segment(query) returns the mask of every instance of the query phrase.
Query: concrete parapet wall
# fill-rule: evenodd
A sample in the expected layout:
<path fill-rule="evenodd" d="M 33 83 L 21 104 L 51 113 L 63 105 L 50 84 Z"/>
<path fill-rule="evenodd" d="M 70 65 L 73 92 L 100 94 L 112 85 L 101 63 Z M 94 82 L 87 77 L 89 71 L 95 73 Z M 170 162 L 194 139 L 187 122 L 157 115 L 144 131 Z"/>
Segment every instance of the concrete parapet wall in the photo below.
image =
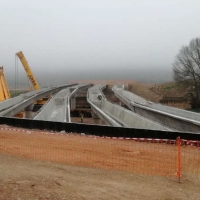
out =
<path fill-rule="evenodd" d="M 89 84 L 80 84 L 80 85 L 69 87 L 60 91 L 54 96 L 39 110 L 37 115 L 33 118 L 36 120 L 54 121 L 59 122 L 70 122 L 70 111 L 69 98 L 70 98 L 74 97 L 76 93 L 79 89 L 83 89 L 88 87 L 91 85 Z"/>
<path fill-rule="evenodd" d="M 58 97 L 57 95 L 53 97 L 46 103 L 42 109 L 38 111 L 38 114 L 33 118 L 36 120 L 56 121 L 64 122 L 66 118 L 66 100 L 65 96 L 69 93 L 69 89 L 65 89 L 58 93 Z"/>
<path fill-rule="evenodd" d="M 123 88 L 119 86 L 114 86 L 113 90 L 127 98 L 131 102 L 137 103 L 147 107 L 161 111 L 175 115 L 186 118 L 191 119 L 198 121 L 200 121 L 200 114 L 184 110 L 168 106 L 162 105 L 163 104 L 158 104 L 148 101 L 145 99 L 135 94 L 128 91 L 123 90 Z"/>
<path fill-rule="evenodd" d="M 140 98 L 139 96 L 127 91 L 123 90 L 123 86 L 114 86 L 113 90 L 116 96 L 122 101 L 133 111 L 140 115 L 160 123 L 171 128 L 175 130 L 192 132 L 196 132 L 199 133 L 200 131 L 200 114 L 187 111 L 176 108 L 171 107 L 153 103 L 148 101 L 143 98 Z"/>
<path fill-rule="evenodd" d="M 120 106 L 113 104 L 108 101 L 102 101 L 101 108 L 102 110 L 118 121 L 126 127 L 137 128 L 145 129 L 158 130 L 170 130 L 170 129 L 160 124 L 149 120 L 144 118 L 145 117 L 140 116 L 135 113 L 124 108 Z"/>
<path fill-rule="evenodd" d="M 94 108 L 94 106 L 92 107 L 95 114 L 99 116 L 103 120 L 107 121 L 107 115 L 117 122 L 123 126 L 128 127 L 145 129 L 158 130 L 172 130 L 160 124 L 147 119 L 122 107 L 112 103 L 106 100 L 105 96 L 104 96 L 102 91 L 105 86 L 103 85 L 95 85 L 95 86 L 91 88 L 88 92 L 88 96 L 90 100 L 98 109 Z M 103 99 L 99 99 L 99 95 L 101 95 Z M 106 114 L 101 114 L 104 113 Z"/>

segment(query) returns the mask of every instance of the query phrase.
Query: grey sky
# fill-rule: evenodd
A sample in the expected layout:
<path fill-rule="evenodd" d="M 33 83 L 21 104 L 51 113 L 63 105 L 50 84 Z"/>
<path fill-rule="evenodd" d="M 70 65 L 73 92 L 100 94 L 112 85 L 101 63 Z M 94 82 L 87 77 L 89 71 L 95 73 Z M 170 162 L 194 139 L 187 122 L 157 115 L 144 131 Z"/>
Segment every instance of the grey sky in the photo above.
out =
<path fill-rule="evenodd" d="M 118 79 L 127 79 L 119 76 L 126 70 L 128 79 L 138 79 L 134 76 L 134 71 L 146 70 L 150 73 L 151 69 L 161 71 L 171 74 L 171 63 L 182 45 L 188 44 L 191 39 L 195 37 L 199 37 L 200 31 L 200 11 L 200 0 L 168 0 L 164 1 L 158 0 L 37 0 L 33 1 L 27 0 L 2 0 L 0 3 L 0 25 L 1 29 L 0 38 L 0 65 L 3 65 L 8 75 L 15 70 L 15 61 L 14 54 L 20 50 L 22 50 L 36 76 L 42 80 L 41 73 L 45 78 L 49 74 L 54 75 L 57 73 L 72 79 L 86 79 L 94 78 L 100 69 L 104 71 L 109 70 L 105 77 L 113 79 L 111 70 L 119 70 Z M 92 76 L 85 74 L 91 69 Z M 104 79 L 103 73 L 96 78 Z M 20 73 L 25 72 L 19 64 Z M 129 70 L 133 75 L 130 75 Z"/>

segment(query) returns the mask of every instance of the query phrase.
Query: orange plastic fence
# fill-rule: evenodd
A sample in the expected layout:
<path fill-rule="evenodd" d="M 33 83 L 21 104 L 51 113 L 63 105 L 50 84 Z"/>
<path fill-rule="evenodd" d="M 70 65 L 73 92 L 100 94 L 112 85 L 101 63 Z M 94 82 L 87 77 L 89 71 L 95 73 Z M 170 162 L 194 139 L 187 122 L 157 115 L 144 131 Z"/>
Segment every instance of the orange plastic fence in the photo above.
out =
<path fill-rule="evenodd" d="M 59 133 L 44 131 L 9 128 L 11 127 L 0 126 L 0 153 L 22 157 L 55 162 L 77 166 L 90 167 L 113 170 L 120 170 L 135 173 L 176 177 L 180 180 L 182 175 L 192 176 L 196 177 L 200 175 L 200 141 L 188 141 L 179 139 L 175 140 L 148 139 L 136 138 L 112 138 L 91 136 L 87 136 L 83 134 L 73 134 Z"/>

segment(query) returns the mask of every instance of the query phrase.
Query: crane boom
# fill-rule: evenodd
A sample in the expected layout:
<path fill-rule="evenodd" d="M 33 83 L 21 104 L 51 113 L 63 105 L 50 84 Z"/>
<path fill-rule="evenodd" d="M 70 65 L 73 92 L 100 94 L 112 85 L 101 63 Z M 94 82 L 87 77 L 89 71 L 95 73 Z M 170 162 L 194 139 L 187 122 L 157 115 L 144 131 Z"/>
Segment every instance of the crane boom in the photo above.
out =
<path fill-rule="evenodd" d="M 35 90 L 40 89 L 40 87 L 34 75 L 31 70 L 31 68 L 30 68 L 28 63 L 25 57 L 22 52 L 21 50 L 20 52 L 16 53 L 16 54 L 20 60 L 25 70 L 27 75 Z"/>
<path fill-rule="evenodd" d="M 0 67 L 0 101 L 6 100 L 10 98 L 10 95 L 7 84 L 4 73 L 3 67 Z"/>

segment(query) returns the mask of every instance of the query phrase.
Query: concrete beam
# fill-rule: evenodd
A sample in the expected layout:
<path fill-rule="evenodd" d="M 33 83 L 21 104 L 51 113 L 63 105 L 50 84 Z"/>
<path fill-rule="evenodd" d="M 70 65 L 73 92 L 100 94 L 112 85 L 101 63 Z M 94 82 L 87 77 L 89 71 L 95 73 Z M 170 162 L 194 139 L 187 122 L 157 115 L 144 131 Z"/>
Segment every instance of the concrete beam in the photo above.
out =
<path fill-rule="evenodd" d="M 23 97 L 20 101 L 16 102 L 14 100 L 14 104 L 12 101 L 13 105 L 4 110 L 0 112 L 0 116 L 14 117 L 12 116 L 14 116 L 25 108 L 32 104 L 36 101 L 42 98 L 51 94 L 59 91 L 66 87 L 68 87 L 76 84 L 66 84 L 68 85 L 63 85 L 54 87 L 44 88 L 46 89 L 37 90 L 33 92 L 35 94 L 30 95 L 30 97 L 24 99 L 24 95 Z"/>
<path fill-rule="evenodd" d="M 117 97 L 123 102 L 134 112 L 146 118 L 148 118 L 163 125 L 175 130 L 186 132 L 195 132 L 199 133 L 200 131 L 200 114 L 183 110 L 180 109 L 162 105 L 147 101 L 147 100 L 132 93 L 124 90 L 122 86 L 121 85 L 117 85 L 112 88 L 115 94 L 116 98 Z"/>
<path fill-rule="evenodd" d="M 172 130 L 167 127 L 163 126 L 163 125 L 153 121 L 140 116 L 139 115 L 128 110 L 118 105 L 112 103 L 106 100 L 104 96 L 102 91 L 105 87 L 105 85 L 97 85 L 89 89 L 88 92 L 88 101 L 91 105 L 91 107 L 94 113 L 107 124 L 114 126 L 119 125 L 117 126 L 122 126 L 134 128 L 148 129 L 157 130 Z M 100 94 L 102 98 L 99 98 Z"/>
<path fill-rule="evenodd" d="M 70 87 L 66 89 L 64 89 L 56 94 L 39 110 L 37 114 L 34 118 L 36 120 L 57 121 L 60 122 L 71 122 L 70 117 L 70 99 L 71 97 L 75 98 L 75 95 L 79 90 L 87 88 L 91 86 L 90 84 L 81 84 L 79 85 Z"/>
<path fill-rule="evenodd" d="M 30 105 L 24 109 L 25 113 L 24 117 L 27 118 L 33 119 L 32 118 L 32 112 L 34 105 L 35 104 L 32 104 Z"/>

